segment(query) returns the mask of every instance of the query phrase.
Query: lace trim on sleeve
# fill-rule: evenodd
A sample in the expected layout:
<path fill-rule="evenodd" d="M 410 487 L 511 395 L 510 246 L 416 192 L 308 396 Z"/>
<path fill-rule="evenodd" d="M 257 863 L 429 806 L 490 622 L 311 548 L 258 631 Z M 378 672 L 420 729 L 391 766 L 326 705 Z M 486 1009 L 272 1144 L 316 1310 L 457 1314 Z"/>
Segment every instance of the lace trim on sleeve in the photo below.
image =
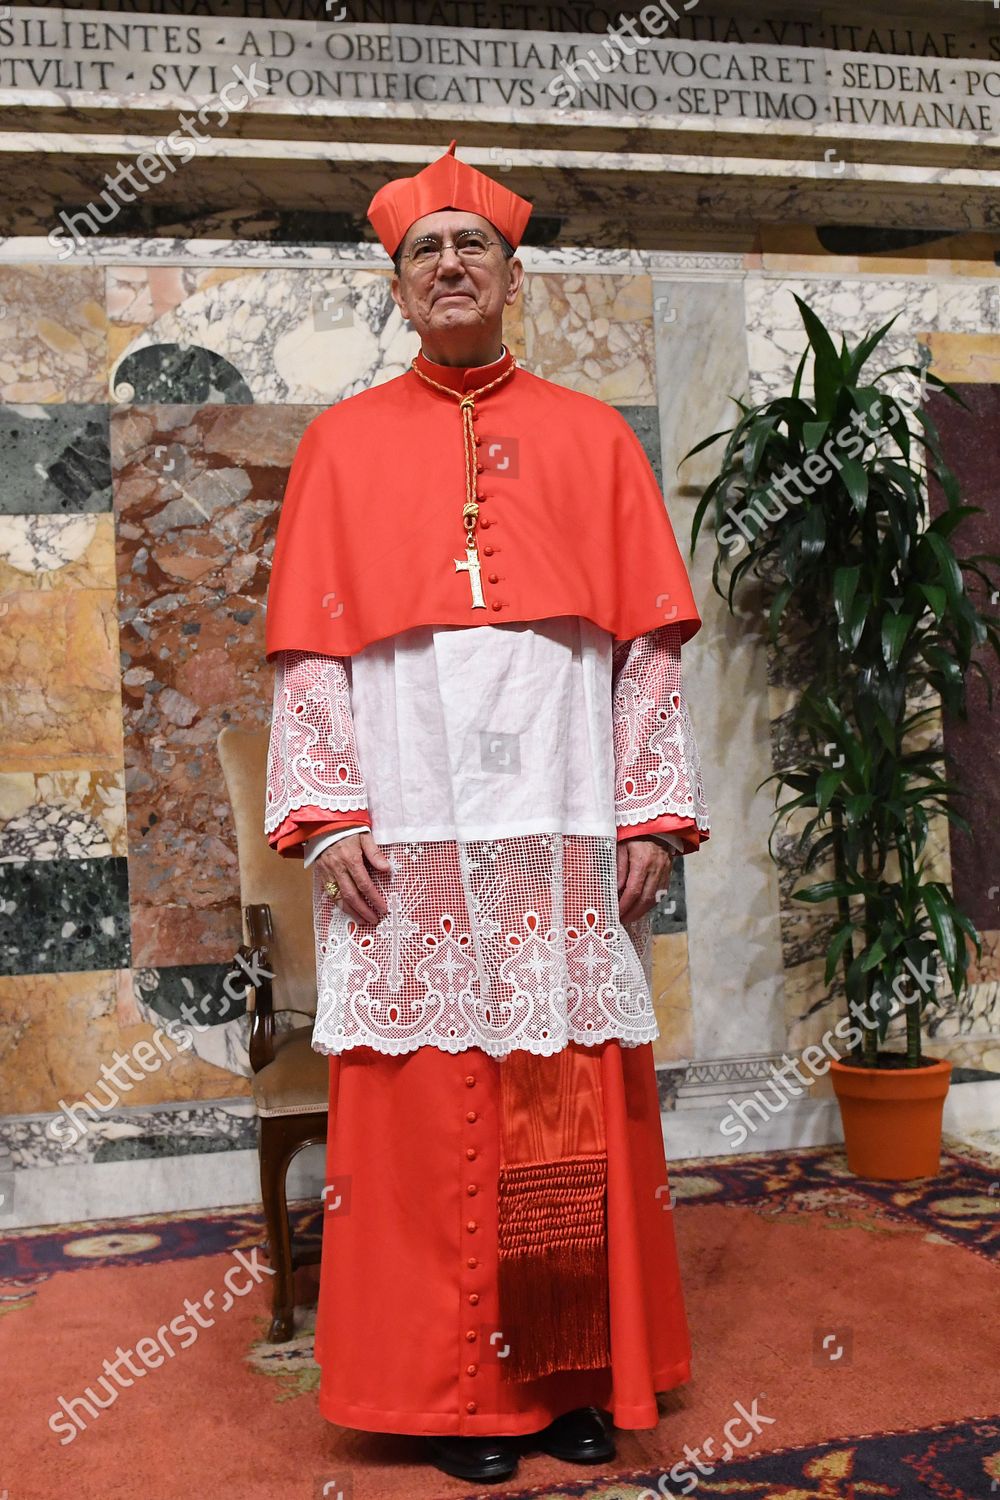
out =
<path fill-rule="evenodd" d="M 627 642 L 616 643 L 613 658 L 613 724 L 615 748 L 615 794 L 617 827 L 649 822 L 667 813 L 691 817 L 699 830 L 709 831 L 709 816 L 704 794 L 699 753 L 682 686 L 680 626 L 667 624 Z"/>
<path fill-rule="evenodd" d="M 273 707 L 268 754 L 264 833 L 271 834 L 292 812 L 309 805 L 335 814 L 368 808 L 366 785 L 357 759 L 347 666 L 343 658 L 296 651 L 282 651 L 276 658 Z"/>

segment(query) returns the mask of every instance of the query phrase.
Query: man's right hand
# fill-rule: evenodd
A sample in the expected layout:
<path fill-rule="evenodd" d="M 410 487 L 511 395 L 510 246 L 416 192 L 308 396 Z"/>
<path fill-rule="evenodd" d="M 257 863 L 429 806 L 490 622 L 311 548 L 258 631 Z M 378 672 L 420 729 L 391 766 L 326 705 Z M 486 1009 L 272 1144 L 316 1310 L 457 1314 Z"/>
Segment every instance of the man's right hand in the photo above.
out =
<path fill-rule="evenodd" d="M 369 829 L 340 839 L 319 854 L 314 862 L 322 881 L 335 880 L 340 888 L 340 895 L 334 898 L 346 912 L 361 923 L 376 924 L 388 910 L 387 904 L 372 880 L 366 864 L 366 860 L 374 869 L 388 873 L 392 868 L 389 860 L 383 855 Z"/>

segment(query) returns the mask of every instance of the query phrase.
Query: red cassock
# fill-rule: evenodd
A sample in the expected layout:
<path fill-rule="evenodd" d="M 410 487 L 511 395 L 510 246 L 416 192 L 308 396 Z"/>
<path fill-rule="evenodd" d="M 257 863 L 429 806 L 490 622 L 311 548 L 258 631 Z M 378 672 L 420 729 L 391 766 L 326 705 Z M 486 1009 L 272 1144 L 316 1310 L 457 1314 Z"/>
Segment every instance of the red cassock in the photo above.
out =
<path fill-rule="evenodd" d="M 708 836 L 699 772 L 684 766 L 678 647 L 700 624 L 663 502 L 637 439 L 614 409 L 519 371 L 476 411 L 506 469 L 493 482 L 484 463 L 479 544 L 492 557 L 485 608 L 470 612 L 470 579 L 451 565 L 462 550 L 463 441 L 455 400 L 427 388 L 411 373 L 345 401 L 312 424 L 295 459 L 279 527 L 268 610 L 267 655 L 277 666 L 266 835 L 283 856 L 301 857 L 306 839 L 350 825 L 369 826 L 379 846 L 408 868 L 374 882 L 391 901 L 426 845 L 385 830 L 407 822 L 402 800 L 377 796 L 350 732 L 348 661 L 353 657 L 357 690 L 367 650 L 406 632 L 414 650 L 432 651 L 419 628 L 501 625 L 579 616 L 615 642 L 615 786 L 608 789 L 611 844 L 644 833 L 679 833 L 691 852 Z M 335 1423 L 371 1431 L 460 1435 L 529 1433 L 576 1406 L 599 1405 L 624 1429 L 656 1426 L 656 1395 L 688 1380 L 690 1358 L 651 1044 L 598 1033 L 589 1044 L 570 1026 L 565 1045 L 598 1056 L 607 1158 L 606 1225 L 610 1360 L 606 1367 L 557 1369 L 534 1380 L 509 1379 L 497 1289 L 503 1047 L 541 1048 L 515 1036 L 466 1046 L 458 1023 L 434 1045 L 414 1045 L 377 1024 L 374 997 L 401 950 L 348 922 L 315 884 L 320 1005 L 313 1045 L 331 1054 L 327 1194 L 316 1340 L 322 1414 Z M 493 365 L 464 371 L 417 358 L 424 372 L 461 394 L 509 365 L 507 352 Z M 567 869 L 603 840 L 568 830 L 533 837 L 564 839 Z M 468 849 L 517 848 L 521 832 L 512 826 L 509 838 L 458 839 L 464 872 Z M 616 946 L 643 939 L 604 910 Z M 483 953 L 478 897 L 461 913 Z M 464 1025 L 476 1009 L 467 992 L 452 1014 Z M 415 945 L 434 940 L 410 920 Z M 657 767 L 673 793 L 657 797 Z M 643 774 L 622 775 L 626 753 Z"/>
<path fill-rule="evenodd" d="M 608 1369 L 555 1372 L 535 1381 L 505 1382 L 497 1296 L 498 1061 L 473 1050 L 455 1056 L 429 1046 L 402 1057 L 385 1057 L 363 1048 L 330 1059 L 331 1094 L 326 1179 L 343 1201 L 325 1220 L 315 1351 L 321 1367 L 319 1410 L 332 1422 L 365 1430 L 415 1434 L 512 1435 L 538 1431 L 563 1412 L 592 1403 L 608 1411 L 619 1428 L 652 1428 L 658 1423 L 656 1391 L 666 1391 L 688 1380 L 690 1351 L 676 1250 L 652 1049 L 623 1047 L 614 1040 L 601 1044 L 608 1162 L 607 1229 L 612 1363 Z"/>

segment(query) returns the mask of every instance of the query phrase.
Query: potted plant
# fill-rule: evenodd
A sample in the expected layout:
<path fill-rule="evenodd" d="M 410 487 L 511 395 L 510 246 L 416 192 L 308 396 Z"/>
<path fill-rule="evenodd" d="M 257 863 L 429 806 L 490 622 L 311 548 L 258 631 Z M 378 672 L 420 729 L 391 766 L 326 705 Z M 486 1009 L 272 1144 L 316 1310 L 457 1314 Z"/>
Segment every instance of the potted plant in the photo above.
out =
<path fill-rule="evenodd" d="M 894 319 L 853 345 L 836 341 L 814 311 L 796 296 L 808 340 L 790 394 L 751 407 L 740 401 L 737 425 L 697 443 L 682 461 L 726 437 L 721 467 L 700 495 L 692 528 L 692 556 L 705 516 L 712 511 L 717 547 L 712 583 L 734 610 L 736 597 L 752 586 L 769 604 L 769 633 L 797 687 L 779 770 L 759 784 L 777 781 L 769 853 L 779 824 L 799 833 L 788 854 L 798 871 L 823 876 L 791 893 L 809 907 L 832 902 L 823 981 L 840 989 L 848 1011 L 835 1030 L 844 1052 L 830 1067 L 844 1127 L 849 1169 L 861 1176 L 902 1179 L 932 1175 L 939 1166 L 941 1117 L 952 1064 L 922 1054 L 921 1023 L 925 1007 L 938 1003 L 937 984 L 949 981 L 957 1001 L 966 989 L 971 948 L 981 957 L 981 936 L 932 867 L 934 819 L 969 829 L 955 804 L 962 790 L 945 776 L 940 715 L 967 716 L 966 679 L 983 668 L 976 652 L 987 642 L 1000 657 L 999 616 L 981 613 L 972 596 L 996 591 L 995 554 L 959 555 L 955 532 L 976 507 L 961 504 L 955 477 L 944 462 L 935 423 L 918 402 L 926 381 L 964 406 L 959 394 L 920 364 L 900 364 L 873 375 L 870 367 Z M 932 476 L 944 497 L 940 513 L 932 517 L 926 485 Z M 803 395 L 803 375 L 811 359 L 812 398 Z M 901 1051 L 887 1045 L 901 1032 L 906 1042 Z"/>

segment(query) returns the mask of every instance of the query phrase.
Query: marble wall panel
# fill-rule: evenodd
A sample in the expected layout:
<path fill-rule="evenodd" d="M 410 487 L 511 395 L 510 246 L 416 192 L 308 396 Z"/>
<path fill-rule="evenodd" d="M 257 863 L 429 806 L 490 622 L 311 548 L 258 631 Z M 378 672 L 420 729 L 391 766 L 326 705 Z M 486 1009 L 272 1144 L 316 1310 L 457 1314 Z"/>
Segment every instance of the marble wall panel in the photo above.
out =
<path fill-rule="evenodd" d="M 932 369 L 943 379 L 952 384 L 1000 384 L 1000 341 L 994 333 L 928 333 L 924 340 L 932 355 Z M 1000 285 L 994 289 L 1000 307 Z"/>
<path fill-rule="evenodd" d="M 106 305 L 103 270 L 95 266 L 0 264 L 0 401 L 13 404 L 106 402 L 108 366 Z"/>
<path fill-rule="evenodd" d="M 545 378 L 616 405 L 656 406 L 655 348 L 653 334 L 652 281 L 646 276 L 621 277 L 593 274 L 527 275 L 523 289 L 525 340 L 525 358 L 530 369 Z"/>
<path fill-rule="evenodd" d="M 651 996 L 660 1034 L 652 1043 L 656 1065 L 690 1060 L 694 1051 L 694 1022 L 687 934 L 682 932 L 654 936 L 652 940 Z M 675 864 L 682 864 L 684 860 L 676 860 Z"/>
<path fill-rule="evenodd" d="M 780 1051 L 785 1039 L 777 872 L 767 853 L 768 801 L 755 788 L 770 771 L 766 686 L 766 655 L 755 619 L 732 614 L 712 586 L 713 542 L 709 534 L 690 557 L 691 528 L 697 499 L 715 471 L 722 443 L 681 464 L 682 458 L 700 439 L 731 425 L 736 409 L 727 397 L 744 393 L 748 379 L 742 276 L 715 280 L 654 278 L 656 360 L 665 498 L 704 624 L 682 653 L 685 687 L 701 758 L 712 832 L 708 844 L 683 860 L 693 1014 L 691 1058 L 702 1059 Z"/>
<path fill-rule="evenodd" d="M 132 343 L 155 326 L 160 318 L 170 315 L 201 291 L 229 280 L 244 278 L 245 272 L 238 268 L 222 266 L 205 268 L 184 263 L 168 265 L 112 265 L 107 268 L 108 348 L 112 366 L 117 365 Z"/>
<path fill-rule="evenodd" d="M 49 1114 L 3 1120 L 3 1135 L 9 1169 L 16 1172 L 34 1167 L 99 1164 L 241 1150 L 256 1151 L 258 1131 L 256 1112 L 250 1100 L 219 1103 L 197 1101 L 128 1106 L 117 1109 L 92 1108 L 73 1111 L 73 1095 L 65 1096 L 69 1114 L 59 1109 Z M 97 1104 L 106 1103 L 103 1090 Z"/>
<path fill-rule="evenodd" d="M 77 515 L 32 514 L 28 515 L 0 515 L 0 601 L 23 590 L 74 589 L 105 589 L 114 587 L 114 528 L 110 515 L 81 514 Z"/>
<path fill-rule="evenodd" d="M 936 326 L 938 310 L 938 288 L 934 283 L 910 282 L 894 278 L 759 278 L 747 280 L 747 336 L 752 376 L 749 399 L 760 403 L 788 390 L 806 340 L 795 296 L 807 302 L 827 326 L 839 327 L 856 338 L 895 317 L 893 328 L 882 346 L 885 367 L 917 357 L 917 334 Z"/>
<path fill-rule="evenodd" d="M 159 1023 L 145 1019 L 137 1008 L 130 972 L 117 966 L 111 970 L 0 977 L 0 1062 L 4 1078 L 4 1114 L 28 1114 L 59 1111 L 60 1101 L 80 1100 L 89 1092 L 100 1107 L 94 1110 L 95 1117 L 115 1107 L 150 1105 L 170 1100 L 228 1098 L 241 1091 L 240 1083 L 229 1070 L 204 1061 L 190 1047 L 182 1051 L 164 1031 L 164 1040 L 150 1052 L 139 1043 L 151 1044 Z M 126 1057 L 128 1065 L 114 1063 L 116 1055 Z"/>
<path fill-rule="evenodd" d="M 11 860 L 88 859 L 126 855 L 124 771 L 65 771 L 37 774 L 29 771 L 0 773 L 0 863 Z"/>
<path fill-rule="evenodd" d="M 145 967 L 227 960 L 241 939 L 235 836 L 215 745 L 224 723 L 267 724 L 271 710 L 271 674 L 264 664 L 263 614 L 277 517 L 289 465 L 302 430 L 322 407 L 232 406 L 125 408 L 114 414 L 112 428 L 117 522 L 121 661 L 134 962 Z"/>
<path fill-rule="evenodd" d="M 208 269 L 169 286 L 176 301 L 156 310 L 168 297 L 162 288 L 163 273 L 155 268 L 143 272 L 154 284 L 128 283 L 134 300 L 123 307 L 116 345 L 124 328 L 132 335 L 117 354 L 112 383 L 117 398 L 145 403 L 152 401 L 208 402 L 226 399 L 225 391 L 238 375 L 246 389 L 245 401 L 327 405 L 404 371 L 419 345 L 390 297 L 390 271 L 302 269 L 251 269 L 232 274 Z M 144 351 L 152 352 L 152 364 L 143 364 Z"/>
<path fill-rule="evenodd" d="M 0 652 L 7 659 L 6 706 L 0 726 L 0 860 L 39 846 L 42 858 L 72 849 L 72 857 L 125 852 L 114 835 L 121 822 L 120 719 L 112 678 L 117 676 L 113 607 L 115 580 L 113 521 L 109 514 L 0 514 L 0 615 L 6 626 Z M 7 496 L 6 480 L 0 483 L 0 496 Z"/>
<path fill-rule="evenodd" d="M 190 1032 L 193 1055 L 234 1075 L 234 1083 L 248 1079 L 252 1072 L 249 1060 L 249 1022 L 246 1003 L 246 974 L 231 960 L 237 944 L 231 942 L 229 962 L 179 965 L 133 970 L 133 976 L 137 1010 L 141 1018 L 156 1026 L 177 1022 Z M 301 1023 L 301 1019 L 287 1014 L 276 1017 L 279 1031 Z"/>
<path fill-rule="evenodd" d="M 128 870 L 125 858 L 96 858 L 9 859 L 0 864 L 0 974 L 19 975 L 126 967 L 131 963 L 128 902 Z"/>
<path fill-rule="evenodd" d="M 80 517 L 86 513 L 111 511 L 111 487 L 107 405 L 73 403 L 0 406 L 0 473 L 0 517 Z"/>
<path fill-rule="evenodd" d="M 114 588 L 110 587 L 55 588 L 43 590 L 29 586 L 5 593 L 2 630 L 0 634 L 0 772 L 56 773 L 76 766 L 110 772 L 121 765 L 120 685 Z"/>
<path fill-rule="evenodd" d="M 995 1034 L 986 1038 L 967 1040 L 950 1039 L 946 1042 L 936 1041 L 932 1030 L 928 1051 L 929 1055 L 951 1059 L 954 1068 L 969 1068 L 988 1074 L 1000 1074 L 1000 1038 Z"/>

